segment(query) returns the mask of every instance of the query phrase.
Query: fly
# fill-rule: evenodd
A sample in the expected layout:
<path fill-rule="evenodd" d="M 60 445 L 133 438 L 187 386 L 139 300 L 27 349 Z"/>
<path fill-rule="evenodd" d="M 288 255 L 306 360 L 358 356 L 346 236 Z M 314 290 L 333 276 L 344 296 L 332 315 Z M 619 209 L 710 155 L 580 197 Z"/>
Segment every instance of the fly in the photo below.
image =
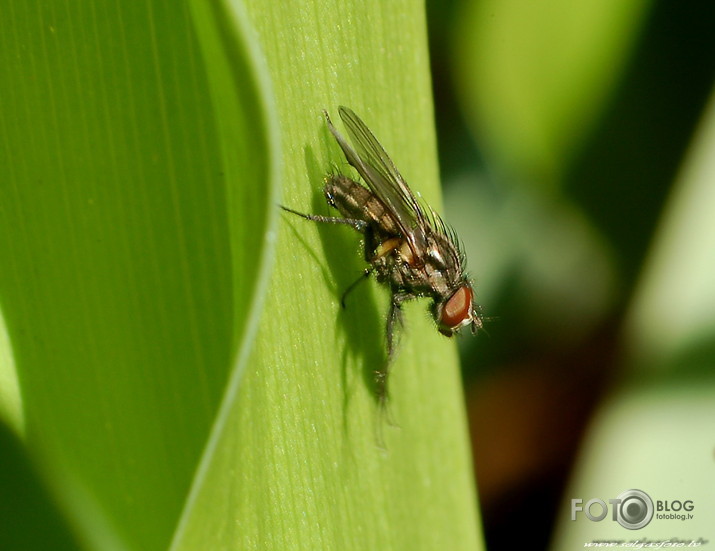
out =
<path fill-rule="evenodd" d="M 454 231 L 427 205 L 416 198 L 386 152 L 366 125 L 350 108 L 340 106 L 339 113 L 351 141 L 352 147 L 333 125 L 327 112 L 323 111 L 329 129 L 341 148 L 349 164 L 356 169 L 366 186 L 342 174 L 331 174 L 326 177 L 323 191 L 328 204 L 339 211 L 340 217 L 306 214 L 281 206 L 284 210 L 315 222 L 347 225 L 364 235 L 365 259 L 368 265 L 361 277 L 346 289 L 340 302 L 345 308 L 345 298 L 356 285 L 374 273 L 378 282 L 387 286 L 392 294 L 386 325 L 387 361 L 383 368 L 375 371 L 375 391 L 383 407 L 388 399 L 388 373 L 395 354 L 397 329 L 402 326 L 402 303 L 423 296 L 431 299 L 431 311 L 440 333 L 448 337 L 469 325 L 474 334 L 484 323 L 475 302 L 473 286 L 465 271 L 465 256 Z"/>

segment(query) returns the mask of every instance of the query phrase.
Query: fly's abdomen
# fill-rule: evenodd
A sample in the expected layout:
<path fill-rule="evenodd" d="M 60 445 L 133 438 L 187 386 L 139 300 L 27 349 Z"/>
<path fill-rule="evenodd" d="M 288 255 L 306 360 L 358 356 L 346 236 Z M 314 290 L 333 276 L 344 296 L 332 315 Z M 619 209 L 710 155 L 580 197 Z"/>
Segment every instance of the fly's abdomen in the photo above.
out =
<path fill-rule="evenodd" d="M 326 180 L 324 191 L 328 203 L 338 209 L 342 215 L 348 218 L 363 220 L 378 226 L 381 233 L 399 235 L 399 229 L 383 203 L 369 190 L 357 182 L 343 175 L 331 175 Z"/>

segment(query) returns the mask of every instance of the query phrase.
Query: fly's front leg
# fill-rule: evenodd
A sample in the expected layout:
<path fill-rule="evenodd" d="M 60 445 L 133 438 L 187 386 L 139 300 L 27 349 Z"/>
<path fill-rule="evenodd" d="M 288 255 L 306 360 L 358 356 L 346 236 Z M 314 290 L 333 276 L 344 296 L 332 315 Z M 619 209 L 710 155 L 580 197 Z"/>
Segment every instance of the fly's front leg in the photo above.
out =
<path fill-rule="evenodd" d="M 365 269 L 360 277 L 352 283 L 350 285 L 344 292 L 341 297 L 341 306 L 344 310 L 346 307 L 346 299 L 348 294 L 358 285 L 363 281 L 367 279 L 372 272 L 374 268 L 370 267 Z"/>
<path fill-rule="evenodd" d="M 366 221 L 357 219 L 333 217 L 307 214 L 302 213 L 281 205 L 278 206 L 284 210 L 308 220 L 322 223 L 339 224 L 348 225 L 360 233 L 364 233 L 368 225 Z"/>
<path fill-rule="evenodd" d="M 375 248 L 376 238 L 373 226 L 367 224 L 364 230 L 364 240 L 365 258 L 368 263 L 372 264 L 375 258 L 374 252 L 372 252 Z M 346 299 L 348 295 L 355 287 L 368 278 L 371 273 L 375 270 L 375 266 L 371 264 L 371 266 L 363 270 L 363 274 L 347 288 L 341 297 L 341 305 L 344 310 L 346 307 Z"/>

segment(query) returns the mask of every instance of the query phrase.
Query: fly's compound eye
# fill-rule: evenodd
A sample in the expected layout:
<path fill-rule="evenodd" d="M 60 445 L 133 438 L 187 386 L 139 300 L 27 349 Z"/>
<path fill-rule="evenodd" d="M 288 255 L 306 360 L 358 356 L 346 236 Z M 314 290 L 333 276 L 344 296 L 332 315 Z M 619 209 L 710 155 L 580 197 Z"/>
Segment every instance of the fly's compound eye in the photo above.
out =
<path fill-rule="evenodd" d="M 451 297 L 447 300 L 439 313 L 439 328 L 440 332 L 447 336 L 452 336 L 453 332 L 457 330 L 463 326 L 473 322 L 472 309 L 473 291 L 469 285 L 463 285 L 454 292 Z"/>

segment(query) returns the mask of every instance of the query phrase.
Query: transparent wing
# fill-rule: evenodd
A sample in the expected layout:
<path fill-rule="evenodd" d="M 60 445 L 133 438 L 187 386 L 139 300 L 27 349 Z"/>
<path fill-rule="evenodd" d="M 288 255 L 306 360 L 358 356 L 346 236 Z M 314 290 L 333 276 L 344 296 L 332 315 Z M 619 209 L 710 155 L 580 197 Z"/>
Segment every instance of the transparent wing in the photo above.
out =
<path fill-rule="evenodd" d="M 422 258 L 426 242 L 425 231 L 430 225 L 430 220 L 393 163 L 376 138 L 360 118 L 349 108 L 341 106 L 339 112 L 341 118 L 355 147 L 352 148 L 332 124 L 328 114 L 324 111 L 328 126 L 344 153 L 348 161 L 359 173 L 369 188 L 388 208 L 403 234 L 416 258 Z"/>

